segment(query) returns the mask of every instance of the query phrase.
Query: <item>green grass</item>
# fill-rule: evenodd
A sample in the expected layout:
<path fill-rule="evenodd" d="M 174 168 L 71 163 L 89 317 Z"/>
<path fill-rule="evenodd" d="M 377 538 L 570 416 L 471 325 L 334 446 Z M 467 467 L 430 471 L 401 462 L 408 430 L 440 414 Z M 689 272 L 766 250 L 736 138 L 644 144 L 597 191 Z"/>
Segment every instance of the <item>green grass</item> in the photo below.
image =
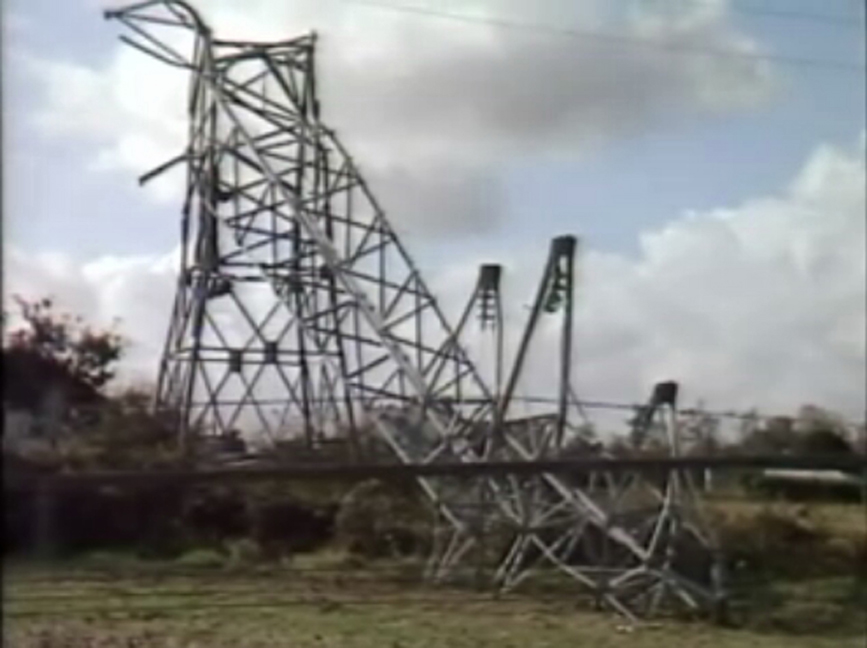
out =
<path fill-rule="evenodd" d="M 278 562 L 267 562 L 251 545 L 231 545 L 223 552 L 197 549 L 170 561 L 145 561 L 132 554 L 98 553 L 55 565 L 6 564 L 4 579 L 4 645 L 26 648 L 152 648 L 167 646 L 178 648 L 282 648 L 519 647 L 666 648 L 679 646 L 702 648 L 864 648 L 867 644 L 867 587 L 858 558 L 867 542 L 867 523 L 861 506 L 826 504 L 802 505 L 717 499 L 708 505 L 721 530 L 743 532 L 733 536 L 729 550 L 751 550 L 748 572 L 738 575 L 732 610 L 738 629 L 723 629 L 704 622 L 662 621 L 631 628 L 617 615 L 589 610 L 587 597 L 569 586 L 529 582 L 523 593 L 495 599 L 482 591 L 439 589 L 419 585 L 421 565 L 414 561 L 369 563 L 338 549 L 288 556 Z M 767 525 L 768 512 L 822 533 L 816 545 L 781 538 L 776 524 Z M 547 599 L 530 597 L 531 587 Z"/>
<path fill-rule="evenodd" d="M 575 602 L 563 597 L 549 602 L 514 596 L 495 600 L 482 593 L 429 588 L 392 582 L 374 570 L 340 573 L 323 560 L 313 572 L 309 566 L 274 566 L 259 573 L 232 573 L 206 568 L 197 574 L 172 575 L 163 569 L 112 577 L 89 570 L 52 570 L 16 567 L 7 568 L 4 581 L 5 645 L 27 648 L 204 647 L 335 648 L 391 648 L 424 646 L 429 648 L 510 647 L 571 648 L 576 646 L 645 648 L 679 646 L 702 648 L 857 648 L 865 646 L 864 627 L 849 599 L 851 582 L 828 582 L 806 586 L 809 592 L 793 592 L 783 585 L 769 598 L 765 612 L 742 629 L 722 629 L 705 624 L 668 621 L 630 628 L 618 616 L 576 608 Z"/>
<path fill-rule="evenodd" d="M 764 501 L 730 497 L 726 498 L 712 498 L 707 501 L 708 510 L 718 522 L 731 524 L 751 519 L 764 512 L 772 512 L 779 515 L 795 518 L 806 518 L 825 529 L 832 535 L 840 538 L 867 537 L 867 511 L 864 504 L 856 503 L 794 503 L 779 501 Z"/>

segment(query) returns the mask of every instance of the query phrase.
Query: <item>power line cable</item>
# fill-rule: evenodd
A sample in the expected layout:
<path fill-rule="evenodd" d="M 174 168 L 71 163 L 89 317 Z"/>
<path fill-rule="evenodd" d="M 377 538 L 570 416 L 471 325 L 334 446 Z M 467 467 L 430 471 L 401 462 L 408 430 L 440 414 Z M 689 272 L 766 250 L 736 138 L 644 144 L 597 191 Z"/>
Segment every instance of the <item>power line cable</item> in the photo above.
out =
<path fill-rule="evenodd" d="M 807 423 L 813 421 L 813 417 L 801 415 L 771 414 L 762 414 L 754 410 L 743 412 L 728 410 L 714 410 L 701 407 L 682 407 L 678 410 L 681 415 L 700 415 L 720 419 L 730 419 L 763 422 L 779 419 L 788 419 L 795 423 Z M 632 412 L 644 408 L 647 403 L 635 403 L 576 399 L 582 408 L 590 409 Z M 529 396 L 515 395 L 512 400 L 534 404 L 556 404 L 558 399 L 546 396 Z M 865 421 L 857 421 L 834 415 L 833 420 L 841 425 L 849 427 L 855 427 L 863 425 Z"/>
<path fill-rule="evenodd" d="M 851 29 L 861 29 L 861 16 L 810 12 L 796 10 L 762 9 L 734 4 L 726 8 L 729 13 L 737 15 L 753 16 L 759 18 L 776 19 L 811 23 L 824 26 Z M 638 4 L 650 5 L 664 10 L 670 6 L 680 8 L 692 6 L 716 6 L 716 3 L 705 0 L 636 0 Z"/>
<path fill-rule="evenodd" d="M 649 48 L 674 53 L 732 59 L 770 62 L 794 67 L 822 69 L 863 74 L 867 71 L 867 66 L 849 62 L 770 54 L 757 54 L 731 50 L 706 48 L 683 43 L 666 42 L 656 39 L 642 39 L 622 34 L 570 28 L 563 28 L 535 23 L 528 23 L 500 18 L 475 16 L 415 6 L 402 5 L 374 0 L 338 0 L 342 3 L 415 15 L 421 17 L 455 21 L 471 24 L 486 25 L 506 29 L 537 32 L 597 41 L 603 43 Z"/>

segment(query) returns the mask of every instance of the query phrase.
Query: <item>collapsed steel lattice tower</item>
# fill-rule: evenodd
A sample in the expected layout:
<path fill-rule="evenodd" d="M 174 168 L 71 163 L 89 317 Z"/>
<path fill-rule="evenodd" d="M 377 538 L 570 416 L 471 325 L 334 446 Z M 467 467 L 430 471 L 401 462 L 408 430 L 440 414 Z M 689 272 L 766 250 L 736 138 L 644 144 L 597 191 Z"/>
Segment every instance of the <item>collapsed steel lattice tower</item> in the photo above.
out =
<path fill-rule="evenodd" d="M 487 394 L 471 362 L 453 336 L 431 292 L 385 218 L 350 156 L 319 118 L 314 69 L 314 36 L 267 44 L 216 40 L 191 8 L 179 2 L 148 2 L 108 14 L 136 31 L 141 41 L 126 41 L 192 73 L 189 106 L 189 147 L 174 161 L 187 163 L 188 185 L 182 224 L 182 264 L 175 305 L 160 374 L 159 401 L 183 411 L 183 429 L 196 427 L 210 433 L 225 433 L 239 425 L 245 414 L 267 432 L 278 432 L 291 412 L 308 433 L 327 420 L 354 424 L 360 413 L 411 402 L 429 408 L 428 418 L 445 429 L 455 426 L 456 413 L 444 403 L 461 403 L 464 392 L 482 398 Z M 185 27 L 195 34 L 194 53 L 189 59 L 150 35 L 144 27 L 155 24 Z M 246 324 L 245 336 L 230 337 L 239 322 Z M 477 406 L 463 418 L 477 419 L 486 408 Z M 268 405 L 280 406 L 279 417 L 268 417 Z M 276 386 L 277 395 L 263 399 L 263 393 Z"/>
<path fill-rule="evenodd" d="M 270 44 L 220 40 L 189 5 L 179 0 L 152 0 L 105 13 L 133 32 L 124 42 L 190 74 L 188 142 L 183 153 L 141 179 L 145 180 L 180 162 L 188 175 L 181 230 L 182 255 L 176 299 L 159 376 L 158 405 L 181 412 L 180 431 L 219 434 L 254 425 L 268 435 L 301 428 L 307 437 L 369 423 L 403 463 L 529 460 L 557 455 L 566 425 L 574 239 L 555 241 L 545 276 L 568 280 L 557 289 L 569 299 L 558 412 L 540 427 L 507 420 L 508 405 L 521 364 L 518 360 L 503 393 L 491 393 L 461 343 L 458 330 L 450 328 L 436 301 L 369 190 L 350 155 L 321 120 L 314 65 L 315 35 Z M 539 557 L 594 589 L 603 601 L 632 616 L 630 587 L 651 593 L 667 583 L 677 596 L 697 605 L 695 597 L 713 594 L 681 577 L 660 557 L 676 534 L 666 530 L 677 517 L 677 490 L 663 484 L 661 499 L 641 519 L 657 531 L 649 539 L 620 515 L 612 498 L 625 485 L 574 484 L 546 473 L 530 480 L 486 477 L 456 486 L 443 478 L 418 480 L 449 532 L 431 559 L 431 577 L 446 578 L 494 523 L 508 542 L 495 577 L 500 586 L 515 585 Z M 604 577 L 596 577 L 584 557 L 576 562 L 575 544 L 589 531 L 618 557 Z M 499 271 L 492 266 L 484 272 L 476 293 L 500 336 Z M 176 34 L 187 38 L 190 54 L 178 48 Z M 481 499 L 491 503 L 483 512 L 475 504 Z M 546 293 L 540 291 L 534 318 Z"/>

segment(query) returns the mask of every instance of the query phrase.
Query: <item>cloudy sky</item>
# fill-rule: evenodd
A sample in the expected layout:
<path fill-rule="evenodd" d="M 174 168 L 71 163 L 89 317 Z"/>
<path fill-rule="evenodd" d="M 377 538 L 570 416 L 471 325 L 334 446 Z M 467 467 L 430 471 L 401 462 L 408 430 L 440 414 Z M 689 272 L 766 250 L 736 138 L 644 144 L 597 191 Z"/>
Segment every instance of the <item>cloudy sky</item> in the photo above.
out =
<path fill-rule="evenodd" d="M 591 400 L 643 400 L 655 379 L 680 379 L 686 398 L 718 409 L 754 407 L 780 413 L 810 402 L 860 419 L 865 409 L 865 105 L 864 0 L 537 0 L 211 0 L 198 4 L 219 33 L 229 37 L 284 38 L 314 29 L 320 34 L 319 67 L 324 117 L 350 148 L 384 207 L 448 310 L 455 311 L 470 289 L 479 261 L 503 261 L 510 325 L 517 334 L 551 236 L 573 232 L 582 238 L 575 359 L 578 393 Z M 130 344 L 126 375 L 153 377 L 171 303 L 181 183 L 176 175 L 141 190 L 135 177 L 178 152 L 184 141 L 184 77 L 119 44 L 116 25 L 103 21 L 98 0 L 8 0 L 3 4 L 4 294 L 55 295 L 64 307 L 103 323 L 119 317 Z M 529 375 L 544 376 L 544 362 Z"/>

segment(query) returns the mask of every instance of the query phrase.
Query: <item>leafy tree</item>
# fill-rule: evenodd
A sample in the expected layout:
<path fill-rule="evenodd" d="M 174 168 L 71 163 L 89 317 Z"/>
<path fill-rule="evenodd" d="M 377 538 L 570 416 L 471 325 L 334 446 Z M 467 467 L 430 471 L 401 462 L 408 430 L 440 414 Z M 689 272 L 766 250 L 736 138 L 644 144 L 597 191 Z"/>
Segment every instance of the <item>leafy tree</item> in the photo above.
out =
<path fill-rule="evenodd" d="M 839 432 L 832 429 L 826 429 L 819 428 L 806 431 L 801 439 L 799 450 L 801 454 L 812 455 L 852 454 L 854 452 L 852 447 L 849 443 Z"/>
<path fill-rule="evenodd" d="M 620 435 L 612 435 L 606 446 L 607 453 L 616 458 L 626 458 L 632 456 L 634 450 L 630 439 L 628 436 Z"/>
<path fill-rule="evenodd" d="M 808 405 L 801 408 L 798 416 L 799 424 L 798 428 L 799 436 L 799 442 L 798 453 L 807 455 L 830 454 L 852 454 L 854 449 L 847 438 L 848 432 L 847 425 L 841 418 L 826 410 L 813 406 Z"/>
<path fill-rule="evenodd" d="M 848 431 L 846 423 L 838 416 L 826 410 L 815 406 L 807 405 L 800 409 L 798 417 L 800 424 L 800 443 L 799 451 L 803 454 L 851 454 L 854 450 L 847 437 Z"/>
<path fill-rule="evenodd" d="M 742 440 L 741 449 L 747 452 L 759 454 L 781 454 L 802 455 L 850 453 L 854 451 L 847 438 L 847 428 L 845 422 L 831 413 L 813 406 L 803 406 L 796 417 L 777 417 L 769 418 Z"/>
<path fill-rule="evenodd" d="M 17 350 L 28 351 L 42 357 L 53 359 L 67 370 L 73 378 L 98 389 L 104 387 L 114 376 L 113 366 L 120 358 L 123 347 L 123 339 L 115 331 L 95 331 L 92 327 L 85 325 L 82 316 L 73 318 L 68 314 L 57 314 L 50 298 L 30 302 L 16 295 L 15 300 L 26 326 L 12 331 L 4 342 L 4 350 L 13 351 Z"/>
<path fill-rule="evenodd" d="M 102 403 L 99 417 L 66 441 L 62 448 L 64 463 L 67 467 L 80 470 L 107 469 L 156 469 L 162 467 L 178 467 L 182 457 L 179 452 L 173 416 L 163 411 L 153 412 L 151 407 L 152 397 L 149 390 L 132 388 L 117 394 Z"/>
<path fill-rule="evenodd" d="M 793 418 L 787 416 L 771 417 L 749 431 L 741 440 L 740 449 L 751 454 L 792 454 L 798 451 L 799 439 L 796 432 Z"/>
<path fill-rule="evenodd" d="M 704 411 L 701 402 L 696 409 L 684 412 L 680 420 L 679 432 L 682 440 L 683 449 L 686 453 L 701 456 L 715 455 L 721 448 L 722 444 L 719 438 L 720 419 Z"/>
<path fill-rule="evenodd" d="M 84 323 L 83 318 L 57 312 L 51 299 L 31 301 L 15 297 L 22 325 L 8 332 L 3 341 L 4 398 L 16 406 L 38 412 L 51 388 L 58 387 L 64 392 L 66 409 L 61 422 L 72 435 L 58 435 L 52 430 L 53 450 L 45 460 L 72 469 L 118 469 L 149 468 L 175 463 L 178 458 L 174 431 L 176 427 L 173 412 L 152 413 L 151 408 L 152 394 L 146 389 L 128 389 L 108 397 L 105 390 L 115 376 L 115 368 L 124 350 L 124 341 L 116 331 L 96 329 Z"/>
<path fill-rule="evenodd" d="M 862 422 L 856 426 L 854 433 L 855 441 L 853 445 L 856 452 L 860 454 L 867 454 L 867 423 Z"/>
<path fill-rule="evenodd" d="M 114 378 L 114 368 L 123 350 L 123 339 L 113 331 L 98 331 L 84 324 L 82 318 L 56 313 L 52 300 L 47 298 L 36 301 L 28 301 L 20 297 L 15 297 L 23 325 L 6 333 L 3 340 L 3 374 L 6 400 L 32 411 L 40 407 L 50 388 L 61 387 L 70 406 L 99 402 L 101 390 Z M 9 320 L 4 312 L 4 324 Z"/>
<path fill-rule="evenodd" d="M 573 435 L 565 442 L 559 453 L 559 458 L 564 459 L 581 458 L 595 456 L 599 456 L 602 452 L 604 448 L 604 444 L 599 440 L 595 428 L 592 423 L 583 423 L 576 428 Z"/>

